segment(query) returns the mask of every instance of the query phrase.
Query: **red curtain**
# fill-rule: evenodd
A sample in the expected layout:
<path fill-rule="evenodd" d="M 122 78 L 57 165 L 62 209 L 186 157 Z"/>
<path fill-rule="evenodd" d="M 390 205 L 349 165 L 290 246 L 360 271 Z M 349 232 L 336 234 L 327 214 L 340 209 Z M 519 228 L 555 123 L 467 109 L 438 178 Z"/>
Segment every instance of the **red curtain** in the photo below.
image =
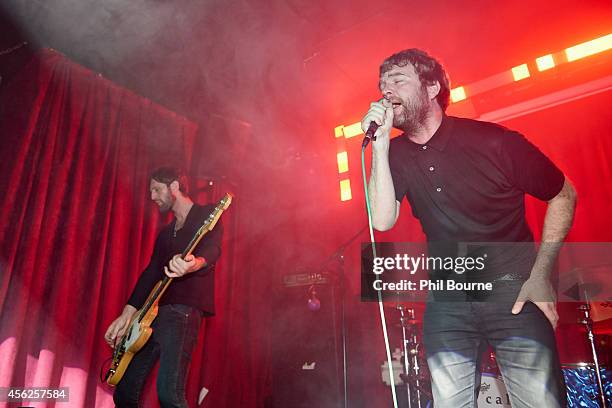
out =
<path fill-rule="evenodd" d="M 102 339 L 107 326 L 121 311 L 141 271 L 149 259 L 157 231 L 165 222 L 149 199 L 147 178 L 151 170 L 164 164 L 188 168 L 195 183 L 196 201 L 215 201 L 236 188 L 222 181 L 211 187 L 199 176 L 210 156 L 196 124 L 118 86 L 51 50 L 42 51 L 0 93 L 0 210 L 4 216 L 0 220 L 0 386 L 70 387 L 70 407 L 112 407 L 112 389 L 99 381 L 99 369 L 111 352 Z M 223 250 L 216 274 L 217 316 L 206 320 L 193 357 L 187 390 L 190 406 L 213 407 L 262 406 L 268 380 L 269 335 L 266 329 L 270 306 L 264 299 L 267 281 L 256 274 L 269 259 L 261 249 L 262 235 L 245 233 L 257 229 L 258 217 L 247 215 L 244 204 L 257 200 L 258 190 L 240 192 L 223 218 L 224 232 Z M 152 375 L 147 386 L 145 407 L 158 406 Z M 216 130 L 248 135 L 248 123 Z M 209 390 L 201 405 L 196 404 L 203 388 Z"/>
<path fill-rule="evenodd" d="M 46 50 L 37 55 L 1 92 L 0 204 L 1 273 L 0 284 L 0 386 L 70 387 L 70 407 L 113 407 L 110 388 L 100 383 L 99 370 L 103 361 L 110 356 L 110 350 L 103 342 L 103 334 L 108 325 L 119 313 L 150 254 L 157 230 L 163 223 L 148 198 L 148 174 L 155 167 L 167 164 L 188 167 L 197 129 L 196 124 L 118 86 L 69 60 L 57 52 Z M 199 362 L 193 364 L 189 395 L 194 399 L 203 367 Z M 154 391 L 146 406 L 155 399 Z"/>

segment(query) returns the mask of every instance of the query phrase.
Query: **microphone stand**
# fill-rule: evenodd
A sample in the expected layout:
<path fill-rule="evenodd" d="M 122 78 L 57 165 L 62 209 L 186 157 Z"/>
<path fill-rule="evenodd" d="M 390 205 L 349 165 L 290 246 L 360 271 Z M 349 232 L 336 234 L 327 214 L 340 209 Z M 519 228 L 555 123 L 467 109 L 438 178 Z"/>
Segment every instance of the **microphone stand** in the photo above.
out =
<path fill-rule="evenodd" d="M 345 291 L 344 252 L 348 246 L 358 239 L 368 227 L 367 225 L 362 228 L 348 240 L 343 243 L 334 253 L 324 260 L 318 271 L 319 273 L 326 269 L 327 265 L 332 261 L 337 260 L 340 266 L 337 278 L 339 282 L 340 290 L 341 324 L 342 350 L 343 391 L 343 404 L 344 408 L 348 408 L 348 381 L 347 358 L 347 337 L 346 326 L 345 303 Z"/>
<path fill-rule="evenodd" d="M 597 383 L 597 387 L 599 392 L 599 396 L 602 408 L 607 408 L 606 395 L 602 380 L 601 369 L 597 352 L 594 332 L 593 331 L 593 321 L 591 318 L 591 304 L 590 297 L 587 290 L 583 289 L 584 297 L 584 303 L 577 308 L 584 313 L 584 318 L 579 320 L 585 327 L 589 344 L 590 346 L 595 368 L 595 378 Z"/>

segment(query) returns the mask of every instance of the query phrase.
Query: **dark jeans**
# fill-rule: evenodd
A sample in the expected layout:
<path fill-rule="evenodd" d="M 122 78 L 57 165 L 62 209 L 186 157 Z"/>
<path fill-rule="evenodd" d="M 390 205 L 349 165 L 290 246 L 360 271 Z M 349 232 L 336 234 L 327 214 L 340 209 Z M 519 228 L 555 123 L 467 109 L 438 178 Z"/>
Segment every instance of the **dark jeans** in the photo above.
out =
<path fill-rule="evenodd" d="M 424 318 L 424 341 L 429 369 L 431 373 L 435 408 L 472 408 L 476 406 L 480 382 L 480 359 L 488 343 L 494 350 L 513 408 L 550 408 L 566 406 L 566 394 L 552 326 L 541 311 L 531 302 L 526 303 L 520 314 L 512 315 L 511 310 L 522 283 L 518 281 L 510 281 L 501 285 L 486 302 L 428 302 Z"/>
<path fill-rule="evenodd" d="M 160 404 L 163 408 L 177 407 L 184 408 L 188 407 L 185 397 L 185 387 L 186 377 L 193 349 L 196 342 L 202 318 L 200 311 L 190 306 L 177 304 L 160 306 L 157 317 L 152 325 L 153 333 L 146 345 L 136 354 L 117 387 L 113 396 L 116 406 L 120 408 L 140 407 L 141 393 L 148 375 L 159 357 L 160 362 L 157 383 L 157 391 Z"/>

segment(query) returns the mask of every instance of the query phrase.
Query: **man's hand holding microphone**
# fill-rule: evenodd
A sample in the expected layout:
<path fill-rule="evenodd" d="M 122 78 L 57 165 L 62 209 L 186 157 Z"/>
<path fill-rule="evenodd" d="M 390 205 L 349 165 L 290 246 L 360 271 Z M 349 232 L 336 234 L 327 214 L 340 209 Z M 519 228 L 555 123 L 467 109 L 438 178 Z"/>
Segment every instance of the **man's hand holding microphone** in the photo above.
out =
<path fill-rule="evenodd" d="M 383 98 L 380 101 L 370 103 L 370 108 L 364 117 L 361 123 L 361 127 L 365 135 L 371 123 L 374 122 L 378 125 L 378 128 L 374 134 L 375 141 L 372 146 L 373 150 L 376 152 L 388 152 L 389 148 L 390 133 L 393 123 L 394 112 L 392 104 L 387 99 Z"/>

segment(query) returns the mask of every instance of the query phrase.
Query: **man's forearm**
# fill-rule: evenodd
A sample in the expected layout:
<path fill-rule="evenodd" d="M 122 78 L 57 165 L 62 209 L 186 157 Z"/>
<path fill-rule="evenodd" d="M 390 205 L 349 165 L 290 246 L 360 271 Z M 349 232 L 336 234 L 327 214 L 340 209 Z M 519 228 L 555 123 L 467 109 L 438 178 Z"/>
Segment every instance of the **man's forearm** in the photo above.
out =
<path fill-rule="evenodd" d="M 368 190 L 372 214 L 373 225 L 377 230 L 384 231 L 389 229 L 394 225 L 396 218 L 396 200 L 394 187 L 388 160 L 388 154 L 380 152 L 373 152 L 372 163 L 372 168 Z"/>
<path fill-rule="evenodd" d="M 566 179 L 562 190 L 553 199 L 549 201 L 543 226 L 542 241 L 532 272 L 531 277 L 548 277 L 557 257 L 563 242 L 572 224 L 576 202 L 576 193 L 570 182 Z"/>
<path fill-rule="evenodd" d="M 196 262 L 196 263 L 192 271 L 193 272 L 195 272 L 207 266 L 207 262 L 205 258 L 203 257 L 196 257 L 194 258 Z"/>
<path fill-rule="evenodd" d="M 126 315 L 130 317 L 136 312 L 137 312 L 138 309 L 130 304 L 126 304 L 122 312 L 122 315 Z"/>

